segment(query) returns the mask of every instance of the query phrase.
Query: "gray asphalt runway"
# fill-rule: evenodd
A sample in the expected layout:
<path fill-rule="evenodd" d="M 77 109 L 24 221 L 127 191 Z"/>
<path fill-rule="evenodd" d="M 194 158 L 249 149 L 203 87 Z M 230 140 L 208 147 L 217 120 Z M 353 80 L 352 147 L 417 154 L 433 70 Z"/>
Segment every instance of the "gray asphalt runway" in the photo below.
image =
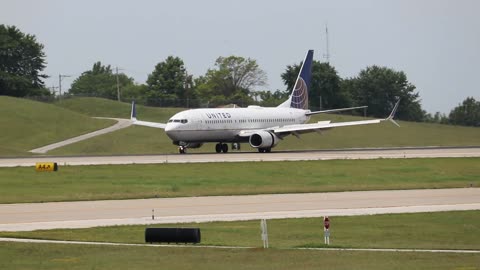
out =
<path fill-rule="evenodd" d="M 480 210 L 480 188 L 462 188 L 456 189 L 372 191 L 296 194 L 256 195 L 252 196 L 229 196 L 155 199 L 67 202 L 24 204 L 6 204 L 0 205 L 0 231 L 25 231 L 41 229 L 68 228 L 82 228 L 100 226 L 139 224 L 197 222 L 284 218 L 314 217 L 346 215 L 362 215 L 388 213 L 404 213 L 461 210 Z M 152 219 L 152 210 L 154 210 L 155 219 Z"/>
<path fill-rule="evenodd" d="M 283 161 L 320 160 L 343 159 L 365 159 L 388 158 L 427 158 L 450 157 L 480 157 L 480 147 L 432 147 L 428 148 L 404 148 L 364 149 L 328 150 L 306 151 L 285 151 L 268 153 L 242 152 L 238 153 L 216 154 L 190 154 L 144 155 L 122 156 L 88 156 L 66 157 L 40 157 L 18 158 L 0 158 L 0 167 L 34 166 L 36 162 L 43 162 L 47 161 L 56 162 L 60 165 L 94 165 L 117 164 L 147 164 L 170 163 L 190 163 L 213 162 L 235 162 L 258 161 Z"/>

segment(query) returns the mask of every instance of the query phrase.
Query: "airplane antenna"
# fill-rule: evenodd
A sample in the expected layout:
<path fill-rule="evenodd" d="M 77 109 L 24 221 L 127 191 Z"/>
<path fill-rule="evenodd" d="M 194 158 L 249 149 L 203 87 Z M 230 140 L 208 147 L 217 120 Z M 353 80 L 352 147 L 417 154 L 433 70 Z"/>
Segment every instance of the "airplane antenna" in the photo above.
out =
<path fill-rule="evenodd" d="M 326 53 L 324 54 L 324 58 L 325 58 L 327 63 L 331 62 L 330 61 L 329 43 L 328 26 L 328 24 L 325 24 L 326 43 Z"/>

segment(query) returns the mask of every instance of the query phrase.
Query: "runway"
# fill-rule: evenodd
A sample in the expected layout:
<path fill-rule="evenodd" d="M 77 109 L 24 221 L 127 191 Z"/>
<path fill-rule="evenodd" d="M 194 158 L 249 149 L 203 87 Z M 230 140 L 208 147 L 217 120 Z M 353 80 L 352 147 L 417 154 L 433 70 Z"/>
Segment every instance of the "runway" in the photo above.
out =
<path fill-rule="evenodd" d="M 331 150 L 297 151 L 281 151 L 269 153 L 243 152 L 220 154 L 182 154 L 143 155 L 103 156 L 84 156 L 62 157 L 46 157 L 8 158 L 0 158 L 0 167 L 34 166 L 36 162 L 46 162 L 44 161 L 56 162 L 60 165 L 97 165 L 120 164 L 149 164 L 172 163 L 232 162 L 263 161 L 294 161 L 317 160 L 348 159 L 366 159 L 389 158 L 428 158 L 451 157 L 480 157 L 480 147 L 426 147 L 422 148 L 382 148 Z"/>
<path fill-rule="evenodd" d="M 118 225 L 223 221 L 288 218 L 359 215 L 364 215 L 388 213 L 406 213 L 463 210 L 480 210 L 480 188 L 460 188 L 457 189 L 407 190 L 317 193 L 299 194 L 284 194 L 241 196 L 197 197 L 189 198 L 165 198 L 153 199 L 96 201 L 13 204 L 6 204 L 0 205 L 0 231 L 26 231 L 42 229 L 69 228 L 81 228 Z"/>

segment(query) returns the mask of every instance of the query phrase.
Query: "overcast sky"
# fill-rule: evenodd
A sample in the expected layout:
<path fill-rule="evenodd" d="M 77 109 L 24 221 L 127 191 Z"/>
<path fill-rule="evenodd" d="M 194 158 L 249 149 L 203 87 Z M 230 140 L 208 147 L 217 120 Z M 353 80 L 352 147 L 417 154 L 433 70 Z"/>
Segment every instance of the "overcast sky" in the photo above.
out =
<path fill-rule="evenodd" d="M 480 88 L 478 82 L 480 75 L 480 1 L 473 0 L 439 1 L 404 0 L 394 1 L 332 1 L 308 0 L 284 1 L 275 0 L 263 1 L 257 0 L 229 1 L 224 0 L 182 1 L 156 1 L 84 0 L 80 1 L 26 0 L 0 0 L 0 24 L 15 25 L 22 31 L 36 36 L 38 41 L 44 45 L 48 63 L 45 73 L 52 77 L 46 80 L 47 86 L 58 85 L 58 74 L 68 74 L 74 77 L 64 79 L 64 89 L 84 71 L 89 70 L 96 61 L 122 68 L 125 73 L 140 83 L 144 83 L 156 64 L 170 55 L 178 56 L 184 60 L 188 72 L 196 76 L 203 75 L 208 68 L 212 68 L 217 57 L 235 55 L 256 59 L 262 69 L 268 73 L 268 89 L 285 89 L 280 77 L 287 65 L 301 62 L 308 49 L 315 49 L 315 59 L 325 61 L 326 46 L 324 25 L 328 22 L 330 51 L 330 62 L 336 69 L 341 77 L 353 77 L 368 65 L 378 65 L 404 71 L 410 82 L 416 86 L 422 100 L 422 107 L 429 112 L 439 111 L 447 113 L 469 95 L 480 101 Z"/>

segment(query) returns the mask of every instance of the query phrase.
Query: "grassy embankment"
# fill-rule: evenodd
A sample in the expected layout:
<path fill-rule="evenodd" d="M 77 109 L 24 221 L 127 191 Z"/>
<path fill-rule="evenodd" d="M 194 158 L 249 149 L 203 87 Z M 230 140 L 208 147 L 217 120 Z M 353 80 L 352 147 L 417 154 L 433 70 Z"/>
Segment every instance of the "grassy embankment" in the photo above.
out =
<path fill-rule="evenodd" d="M 0 156 L 19 156 L 32 155 L 27 151 L 43 146 L 110 126 L 116 122 L 109 120 L 93 119 L 85 115 L 50 104 L 10 97 L 0 96 Z"/>
<path fill-rule="evenodd" d="M 289 193 L 397 189 L 442 188 L 480 186 L 480 158 L 439 158 L 437 159 L 416 159 L 342 160 L 296 162 L 267 162 L 184 164 L 77 166 L 60 166 L 58 172 L 37 173 L 33 168 L 24 167 L 12 168 L 0 168 L 0 203 L 114 199 L 195 196 Z"/>
<path fill-rule="evenodd" d="M 113 121 L 92 119 L 87 116 L 96 116 L 126 118 L 130 116 L 130 104 L 96 98 L 79 98 L 63 100 L 53 105 L 21 99 L 6 97 L 0 97 L 0 123 L 3 129 L 0 139 L 0 156 L 23 155 L 31 155 L 27 151 L 32 149 L 79 135 L 111 125 Z M 330 130 L 320 135 L 316 133 L 303 135 L 301 140 L 291 136 L 286 138 L 274 149 L 278 150 L 297 149 L 321 149 L 365 147 L 426 146 L 465 146 L 480 145 L 480 129 L 476 128 L 420 123 L 405 122 L 401 121 L 402 128 L 398 128 L 390 123 L 383 123 L 379 125 L 348 127 Z M 162 130 L 145 127 L 134 126 L 60 148 L 49 152 L 48 155 L 81 155 L 177 153 L 176 148 Z M 150 121 L 165 122 L 182 108 L 158 108 L 138 106 L 138 115 L 139 119 Z M 346 121 L 363 119 L 358 117 L 326 114 L 313 117 L 312 122 L 321 120 Z M 207 144 L 199 149 L 190 149 L 189 152 L 213 152 L 214 144 Z M 243 144 L 242 151 L 255 151 L 247 144 Z"/>

